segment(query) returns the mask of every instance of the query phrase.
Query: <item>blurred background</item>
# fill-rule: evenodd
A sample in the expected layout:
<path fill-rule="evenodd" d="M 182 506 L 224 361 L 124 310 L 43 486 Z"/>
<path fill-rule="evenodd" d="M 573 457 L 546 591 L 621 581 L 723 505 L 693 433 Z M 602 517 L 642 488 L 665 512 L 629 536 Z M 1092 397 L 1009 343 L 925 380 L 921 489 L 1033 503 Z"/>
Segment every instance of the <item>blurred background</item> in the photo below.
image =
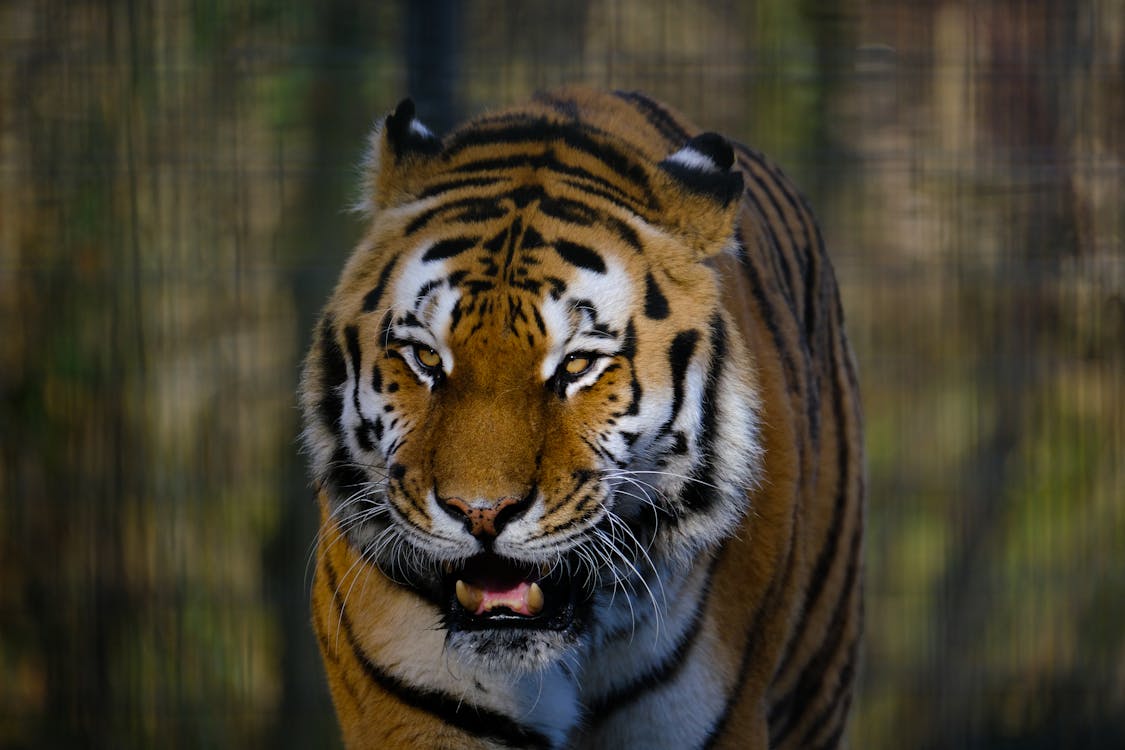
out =
<path fill-rule="evenodd" d="M 369 127 L 409 92 L 434 130 L 560 82 L 646 90 L 711 128 L 770 153 L 809 195 L 833 254 L 864 391 L 869 459 L 866 657 L 849 737 L 854 748 L 1125 748 L 1125 6 L 1118 0 L 892 2 L 888 0 L 427 1 L 6 0 L 0 13 L 0 747 L 331 747 L 339 743 L 306 608 L 315 511 L 296 437 L 295 380 L 313 321 L 362 226 L 344 209 L 356 198 L 357 165 Z"/>

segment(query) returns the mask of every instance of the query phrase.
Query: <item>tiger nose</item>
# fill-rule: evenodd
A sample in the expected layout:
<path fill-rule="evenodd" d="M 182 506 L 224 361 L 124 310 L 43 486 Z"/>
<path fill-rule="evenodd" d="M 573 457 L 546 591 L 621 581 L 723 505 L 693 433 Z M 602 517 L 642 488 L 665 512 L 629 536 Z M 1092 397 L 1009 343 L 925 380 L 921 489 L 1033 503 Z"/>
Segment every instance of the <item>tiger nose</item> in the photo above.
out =
<path fill-rule="evenodd" d="M 529 505 L 530 497 L 522 498 L 514 496 L 507 496 L 494 500 L 480 499 L 468 502 L 456 496 L 442 499 L 444 509 L 453 517 L 463 522 L 470 533 L 483 541 L 489 541 L 499 535 L 508 522 L 520 514 Z"/>

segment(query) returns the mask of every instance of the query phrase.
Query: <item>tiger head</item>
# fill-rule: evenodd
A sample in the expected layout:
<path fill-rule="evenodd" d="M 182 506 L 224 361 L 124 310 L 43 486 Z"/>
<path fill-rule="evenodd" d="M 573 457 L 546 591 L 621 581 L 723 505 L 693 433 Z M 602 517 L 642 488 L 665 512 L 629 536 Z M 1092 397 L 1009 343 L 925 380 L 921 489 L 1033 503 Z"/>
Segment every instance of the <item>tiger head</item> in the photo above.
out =
<path fill-rule="evenodd" d="M 742 183 L 727 142 L 710 133 L 659 154 L 548 108 L 486 116 L 440 140 L 420 124 L 408 99 L 376 128 L 366 169 L 369 229 L 347 265 L 323 317 L 303 375 L 304 438 L 317 484 L 327 493 L 330 512 L 353 546 L 385 576 L 420 593 L 438 609 L 450 652 L 468 663 L 500 670 L 537 670 L 662 603 L 660 587 L 713 548 L 744 515 L 758 448 L 752 366 L 723 306 L 714 257 L 731 248 Z"/>

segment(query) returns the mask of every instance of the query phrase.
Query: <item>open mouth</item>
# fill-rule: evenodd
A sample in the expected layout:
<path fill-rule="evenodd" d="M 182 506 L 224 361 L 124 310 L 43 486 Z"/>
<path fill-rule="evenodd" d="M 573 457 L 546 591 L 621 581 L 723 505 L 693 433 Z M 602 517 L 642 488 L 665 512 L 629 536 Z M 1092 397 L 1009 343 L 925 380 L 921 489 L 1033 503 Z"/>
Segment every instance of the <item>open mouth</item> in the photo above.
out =
<path fill-rule="evenodd" d="M 508 560 L 492 554 L 482 554 L 470 559 L 461 567 L 448 572 L 443 580 L 450 629 L 465 630 L 524 628 L 547 630 L 565 630 L 573 622 L 578 590 L 567 577 L 558 571 L 550 572 L 530 565 Z"/>

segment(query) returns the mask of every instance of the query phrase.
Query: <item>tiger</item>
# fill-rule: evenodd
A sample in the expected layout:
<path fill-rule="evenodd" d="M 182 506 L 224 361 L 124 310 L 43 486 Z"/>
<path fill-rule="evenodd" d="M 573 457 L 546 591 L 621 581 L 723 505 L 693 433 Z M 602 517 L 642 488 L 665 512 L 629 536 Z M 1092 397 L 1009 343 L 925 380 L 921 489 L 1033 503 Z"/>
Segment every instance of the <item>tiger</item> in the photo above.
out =
<path fill-rule="evenodd" d="M 693 125 L 669 107 L 641 93 L 568 87 L 534 95 L 526 104 L 484 113 L 440 137 L 423 124 L 408 98 L 376 124 L 362 169 L 362 233 L 316 326 L 300 381 L 304 444 L 320 515 L 311 594 L 312 621 L 344 745 L 352 748 L 828 748 L 842 746 L 859 664 L 862 628 L 863 448 L 858 385 L 834 274 L 808 202 L 774 164 L 756 151 Z"/>

